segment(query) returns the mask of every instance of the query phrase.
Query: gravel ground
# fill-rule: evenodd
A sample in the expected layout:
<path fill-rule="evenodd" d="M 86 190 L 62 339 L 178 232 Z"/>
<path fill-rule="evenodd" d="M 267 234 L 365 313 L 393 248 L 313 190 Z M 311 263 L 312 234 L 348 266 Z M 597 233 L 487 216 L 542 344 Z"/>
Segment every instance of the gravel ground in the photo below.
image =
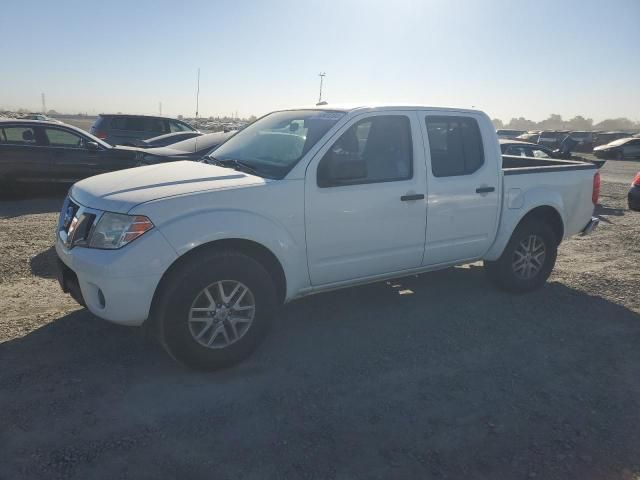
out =
<path fill-rule="evenodd" d="M 517 297 L 494 290 L 476 265 L 310 297 L 286 306 L 267 340 L 252 357 L 234 369 L 210 374 L 194 373 L 181 368 L 143 340 L 138 331 L 101 322 L 61 293 L 53 277 L 53 230 L 64 191 L 46 197 L 0 200 L 0 479 L 40 478 L 326 478 L 633 479 L 640 477 L 640 269 L 640 214 L 626 211 L 625 194 L 638 162 L 608 162 L 603 171 L 601 227 L 591 236 L 563 243 L 553 277 L 541 291 Z"/>

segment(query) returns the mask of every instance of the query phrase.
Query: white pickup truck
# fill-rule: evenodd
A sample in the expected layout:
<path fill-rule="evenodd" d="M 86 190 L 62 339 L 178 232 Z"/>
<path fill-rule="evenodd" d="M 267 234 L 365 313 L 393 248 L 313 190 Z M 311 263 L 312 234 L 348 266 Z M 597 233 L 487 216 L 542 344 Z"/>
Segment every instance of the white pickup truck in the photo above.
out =
<path fill-rule="evenodd" d="M 599 192 L 599 175 L 593 163 L 502 156 L 494 128 L 485 113 L 472 110 L 410 106 L 339 108 L 328 106 L 277 111 L 264 116 L 225 142 L 202 162 L 181 162 L 148 166 L 99 175 L 74 184 L 60 214 L 56 250 L 60 260 L 59 279 L 62 287 L 97 316 L 124 325 L 146 325 L 173 357 L 193 367 L 211 369 L 236 363 L 258 345 L 279 305 L 305 295 L 483 260 L 489 278 L 505 289 L 523 293 L 541 286 L 551 274 L 561 240 L 575 234 L 588 233 L 599 223 L 592 215 Z"/>

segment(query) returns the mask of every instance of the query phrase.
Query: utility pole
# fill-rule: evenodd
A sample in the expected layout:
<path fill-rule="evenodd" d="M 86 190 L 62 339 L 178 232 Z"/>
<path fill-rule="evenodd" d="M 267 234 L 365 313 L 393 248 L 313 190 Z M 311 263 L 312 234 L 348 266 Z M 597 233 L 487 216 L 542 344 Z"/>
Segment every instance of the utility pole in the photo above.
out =
<path fill-rule="evenodd" d="M 198 118 L 199 108 L 199 102 L 200 82 L 200 68 L 198 68 L 197 79 L 197 84 L 196 103 L 196 109 L 195 116 L 196 120 Z"/>
<path fill-rule="evenodd" d="M 162 103 L 160 100 L 159 105 L 159 115 L 162 116 Z"/>
<path fill-rule="evenodd" d="M 44 114 L 46 114 L 46 108 L 45 93 L 41 93 L 42 112 Z"/>
<path fill-rule="evenodd" d="M 325 72 L 322 72 L 318 74 L 320 78 L 320 82 L 319 97 L 318 103 L 319 105 L 322 101 L 322 95 L 323 81 L 326 74 Z"/>

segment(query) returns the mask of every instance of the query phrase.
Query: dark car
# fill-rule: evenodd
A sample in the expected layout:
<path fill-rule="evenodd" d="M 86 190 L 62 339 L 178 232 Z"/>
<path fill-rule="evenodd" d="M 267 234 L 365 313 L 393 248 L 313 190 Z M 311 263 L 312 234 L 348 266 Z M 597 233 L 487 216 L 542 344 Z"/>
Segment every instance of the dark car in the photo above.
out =
<path fill-rule="evenodd" d="M 623 160 L 634 158 L 640 158 L 640 138 L 628 137 L 630 138 L 621 138 L 605 145 L 601 145 L 594 148 L 593 152 L 595 156 L 599 158 Z"/>
<path fill-rule="evenodd" d="M 196 131 L 186 131 L 184 132 L 178 132 L 162 135 L 145 140 L 139 140 L 135 145 L 144 148 L 150 148 L 167 146 L 181 141 L 189 139 L 194 137 L 204 135 L 200 132 Z"/>
<path fill-rule="evenodd" d="M 13 186 L 18 183 L 45 182 L 74 182 L 80 179 L 102 173 L 136 166 L 138 150 L 124 147 L 113 147 L 81 129 L 65 124 L 59 124 L 46 121 L 14 120 L 0 121 L 0 183 L 6 186 Z"/>
<path fill-rule="evenodd" d="M 97 137 L 112 145 L 136 146 L 137 142 L 147 139 L 170 133 L 183 132 L 192 132 L 196 130 L 188 124 L 180 120 L 170 118 L 154 116 L 114 114 L 100 114 L 90 129 L 91 133 Z"/>
<path fill-rule="evenodd" d="M 640 172 L 638 172 L 633 181 L 630 189 L 628 193 L 628 205 L 630 210 L 640 211 Z"/>
<path fill-rule="evenodd" d="M 569 131 L 554 131 L 549 130 L 540 132 L 537 143 L 553 148 L 558 148 L 563 139 L 568 135 Z"/>
<path fill-rule="evenodd" d="M 162 162 L 184 160 L 200 160 L 211 152 L 236 132 L 231 133 L 212 133 L 194 137 L 190 139 L 181 141 L 165 147 L 151 148 L 144 150 L 141 159 L 142 163 L 147 164 L 153 164 Z"/>
<path fill-rule="evenodd" d="M 612 131 L 607 132 L 594 132 L 594 147 L 608 144 L 613 141 L 618 139 L 627 138 L 632 136 L 629 132 Z"/>
<path fill-rule="evenodd" d="M 527 133 L 526 132 L 522 130 L 506 129 L 499 129 L 495 131 L 497 135 L 500 138 L 510 139 L 514 139 L 519 136 L 525 133 Z"/>
<path fill-rule="evenodd" d="M 575 151 L 584 152 L 591 152 L 594 146 L 594 136 L 593 132 L 587 131 L 573 131 L 569 133 L 570 137 L 577 142 L 575 147 Z"/>

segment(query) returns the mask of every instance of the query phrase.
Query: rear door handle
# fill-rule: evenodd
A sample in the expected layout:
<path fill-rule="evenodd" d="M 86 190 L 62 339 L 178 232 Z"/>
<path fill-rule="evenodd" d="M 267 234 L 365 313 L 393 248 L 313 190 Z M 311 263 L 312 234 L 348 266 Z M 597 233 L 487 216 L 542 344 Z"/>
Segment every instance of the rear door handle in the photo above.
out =
<path fill-rule="evenodd" d="M 476 189 L 476 193 L 488 193 L 493 192 L 495 191 L 495 187 L 479 187 L 477 188 Z"/>
<path fill-rule="evenodd" d="M 400 197 L 401 201 L 411 201 L 420 200 L 425 198 L 425 194 L 407 194 L 409 195 L 404 195 Z"/>

